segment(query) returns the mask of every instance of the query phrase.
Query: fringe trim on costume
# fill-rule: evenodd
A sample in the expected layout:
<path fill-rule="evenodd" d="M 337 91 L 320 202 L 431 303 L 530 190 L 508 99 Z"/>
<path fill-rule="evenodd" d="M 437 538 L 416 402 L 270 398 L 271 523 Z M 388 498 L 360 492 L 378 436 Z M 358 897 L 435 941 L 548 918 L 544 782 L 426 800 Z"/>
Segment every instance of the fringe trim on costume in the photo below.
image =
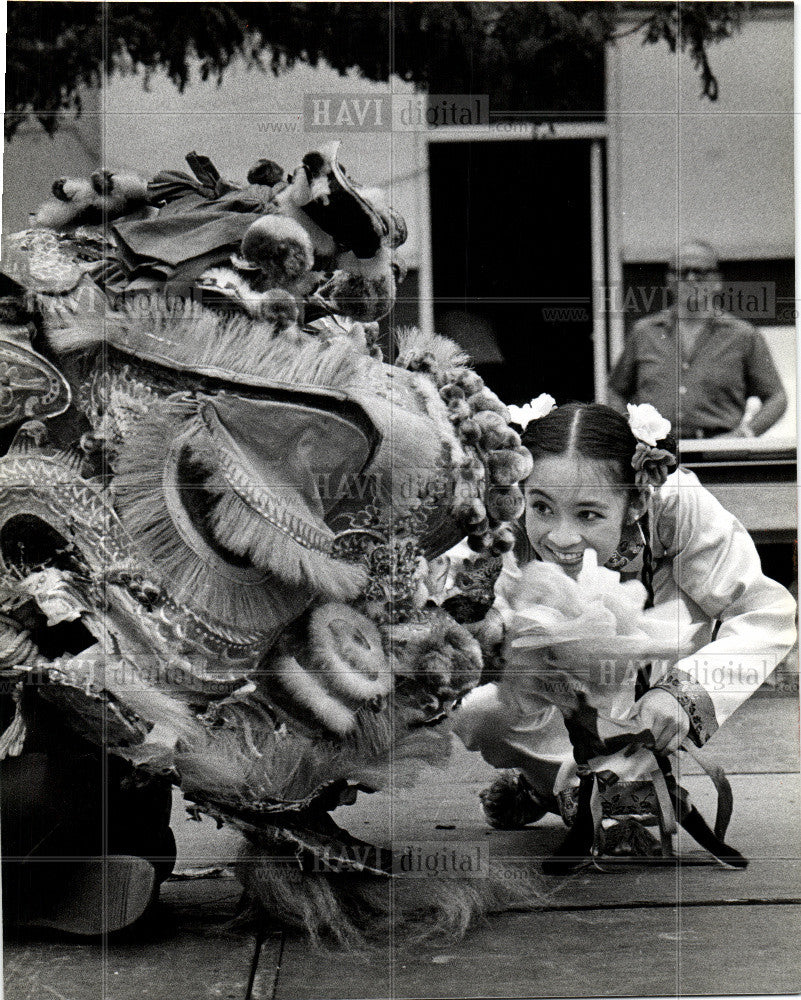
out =
<path fill-rule="evenodd" d="M 116 753 L 143 769 L 164 774 L 177 772 L 181 790 L 185 795 L 200 788 L 205 797 L 257 801 L 271 790 L 261 789 L 261 795 L 256 795 L 248 776 L 258 757 L 258 750 L 250 750 L 241 733 L 226 729 L 210 731 L 183 701 L 154 686 L 138 672 L 131 663 L 126 663 L 126 670 L 106 672 L 106 687 L 123 705 L 151 727 L 144 741 L 136 745 L 115 749 Z M 264 750 L 269 748 L 273 732 L 260 727 Z M 123 685 L 116 683 L 117 673 L 127 681 Z"/>
<path fill-rule="evenodd" d="M 334 559 L 330 554 L 334 539 L 332 531 L 327 539 L 322 531 L 302 522 L 293 528 L 279 504 L 271 501 L 270 490 L 248 486 L 245 497 L 228 484 L 209 514 L 209 523 L 216 539 L 229 550 L 250 560 L 254 565 L 270 571 L 289 585 L 306 587 L 336 599 L 346 600 L 356 598 L 363 590 L 367 581 L 366 570 L 362 566 Z M 321 537 L 310 536 L 313 530 Z"/>
<path fill-rule="evenodd" d="M 350 751 L 350 766 L 348 771 L 348 748 L 344 747 L 339 761 L 343 777 L 347 774 L 352 780 L 378 790 L 389 787 L 399 789 L 413 787 L 424 767 L 442 768 L 447 766 L 451 758 L 453 742 L 450 725 L 444 722 L 434 726 L 396 732 L 399 722 L 394 724 L 386 714 L 376 715 L 363 710 L 359 715 L 359 726 L 351 738 L 354 749 Z"/>
<path fill-rule="evenodd" d="M 15 703 L 15 711 L 13 719 L 0 738 L 0 761 L 10 757 L 15 757 L 21 755 L 27 732 L 27 728 L 22 711 L 21 700 L 22 682 L 15 686 L 12 696 Z"/>
<path fill-rule="evenodd" d="M 350 720 L 343 716 L 349 730 L 333 739 L 303 736 L 296 726 L 276 732 L 274 717 L 255 700 L 249 704 L 222 706 L 221 717 L 225 722 L 193 741 L 183 743 L 176 757 L 182 788 L 200 788 L 206 797 L 213 792 L 228 800 L 240 796 L 244 802 L 256 802 L 268 797 L 300 802 L 328 783 L 342 780 L 374 790 L 408 788 L 415 784 L 424 766 L 446 767 L 453 747 L 449 727 L 443 725 L 394 734 L 392 716 L 386 711 L 376 714 L 366 707 L 353 713 L 339 702 L 338 712 L 350 711 Z M 296 685 L 286 708 L 296 720 L 303 712 Z M 317 718 L 321 708 L 315 691 L 307 714 Z M 268 679 L 264 688 L 274 705 L 281 700 Z M 329 714 L 328 725 L 333 728 L 333 720 Z"/>
<path fill-rule="evenodd" d="M 324 783 L 341 779 L 376 790 L 391 787 L 396 790 L 413 786 L 425 766 L 446 767 L 453 749 L 449 725 L 401 731 L 390 709 L 377 713 L 366 707 L 356 711 L 351 732 L 338 741 L 314 739 L 294 742 L 289 756 L 282 762 L 280 753 L 265 759 L 254 767 L 249 776 L 254 785 L 278 789 L 277 794 L 291 800 L 303 799 Z"/>
<path fill-rule="evenodd" d="M 106 669 L 103 673 L 103 685 L 124 707 L 127 712 L 132 712 L 144 722 L 152 726 L 144 742 L 124 752 L 138 764 L 142 763 L 172 765 L 176 748 L 180 741 L 184 745 L 202 746 L 207 742 L 207 735 L 202 725 L 185 703 L 155 686 L 139 672 L 131 661 L 126 660 L 119 666 L 125 669 Z"/>
<path fill-rule="evenodd" d="M 399 328 L 397 333 L 398 347 L 397 365 L 403 368 L 408 367 L 410 361 L 424 355 L 429 355 L 434 375 L 441 376 L 455 369 L 469 369 L 469 355 L 454 341 L 436 334 L 427 334 L 416 327 Z"/>
<path fill-rule="evenodd" d="M 120 310 L 88 313 L 66 320 L 64 326 L 48 329 L 48 344 L 55 352 L 69 352 L 97 347 L 106 342 L 134 355 L 164 360 L 193 370 L 212 369 L 224 374 L 252 376 L 294 387 L 319 387 L 344 390 L 358 384 L 363 360 L 346 341 L 325 342 L 315 339 L 301 345 L 293 338 L 274 337 L 272 325 L 257 322 L 247 316 L 226 316 L 188 300 L 153 296 L 138 297 Z"/>
<path fill-rule="evenodd" d="M 247 843 L 242 847 L 236 869 L 237 876 L 257 908 L 256 914 L 305 933 L 314 946 L 336 945 L 351 951 L 366 952 L 386 944 L 391 933 L 408 948 L 426 942 L 459 941 L 469 929 L 491 912 L 541 909 L 546 899 L 526 880 L 507 879 L 491 870 L 475 878 L 393 878 L 352 871 L 341 873 L 303 872 L 295 859 L 277 853 L 270 855 L 264 846 Z"/>
<path fill-rule="evenodd" d="M 180 434 L 182 443 L 191 448 L 198 462 L 213 461 L 213 454 L 204 439 L 201 421 L 191 419 L 194 410 L 187 403 L 172 403 L 152 412 L 140 424 L 126 442 L 119 456 L 114 484 L 115 507 L 125 528 L 152 561 L 164 571 L 173 597 L 221 621 L 236 622 L 239 627 L 262 633 L 283 626 L 301 613 L 309 598 L 308 594 L 283 592 L 268 572 L 252 567 L 240 567 L 228 562 L 205 541 L 181 506 L 178 482 L 171 478 L 166 468 L 170 447 L 177 448 L 176 439 Z"/>
<path fill-rule="evenodd" d="M 182 791 L 201 790 L 205 798 L 256 803 L 269 797 L 297 803 L 324 786 L 340 780 L 375 790 L 412 787 L 424 766 L 445 767 L 450 757 L 452 742 L 448 725 L 398 732 L 388 709 L 376 714 L 367 707 L 355 712 L 318 687 L 301 688 L 302 678 L 314 684 L 314 676 L 297 672 L 286 683 L 287 709 L 297 718 L 305 707 L 314 718 L 324 716 L 330 732 L 341 722 L 335 739 L 303 736 L 296 728 L 276 730 L 275 713 L 256 695 L 232 696 L 230 705 L 222 704 L 211 726 L 197 719 L 185 703 L 141 677 L 130 663 L 125 670 L 107 672 L 107 689 L 125 706 L 153 728 L 143 744 L 118 751 L 139 766 L 178 770 Z M 277 670 L 265 685 L 275 705 L 280 702 L 270 681 L 282 671 L 292 672 L 292 662 L 276 663 Z M 123 677 L 124 685 L 114 682 Z"/>

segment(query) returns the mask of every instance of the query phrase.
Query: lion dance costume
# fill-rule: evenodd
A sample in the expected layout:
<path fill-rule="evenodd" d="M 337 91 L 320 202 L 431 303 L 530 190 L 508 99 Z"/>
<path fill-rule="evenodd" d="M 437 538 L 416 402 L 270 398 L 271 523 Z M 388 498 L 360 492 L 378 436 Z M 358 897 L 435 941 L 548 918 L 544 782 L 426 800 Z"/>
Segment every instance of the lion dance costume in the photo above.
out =
<path fill-rule="evenodd" d="M 346 174 L 334 152 L 310 152 L 290 176 L 272 161 L 259 161 L 242 185 L 223 179 L 206 156 L 187 156 L 193 175 L 166 170 L 148 181 L 101 171 L 89 181 L 58 180 L 31 228 L 6 240 L 0 350 L 0 426 L 6 445 L 0 463 L 0 663 L 13 688 L 15 711 L 0 740 L 2 758 L 23 753 L 31 705 L 44 701 L 77 733 L 145 773 L 178 784 L 191 809 L 237 828 L 244 835 L 239 875 L 260 913 L 346 942 L 393 917 L 392 858 L 382 846 L 362 845 L 333 822 L 331 810 L 365 792 L 412 783 L 421 763 L 440 764 L 448 758 L 450 713 L 479 677 L 499 635 L 490 610 L 501 554 L 511 547 L 530 458 L 508 423 L 508 413 L 450 341 L 413 330 L 400 333 L 393 364 L 382 357 L 376 321 L 390 312 L 401 271 L 393 255 L 407 234 L 379 192 L 360 187 Z M 502 891 L 485 878 L 480 886 L 428 879 L 402 906 L 462 928 Z M 437 557 L 465 535 L 475 553 L 443 600 Z"/>

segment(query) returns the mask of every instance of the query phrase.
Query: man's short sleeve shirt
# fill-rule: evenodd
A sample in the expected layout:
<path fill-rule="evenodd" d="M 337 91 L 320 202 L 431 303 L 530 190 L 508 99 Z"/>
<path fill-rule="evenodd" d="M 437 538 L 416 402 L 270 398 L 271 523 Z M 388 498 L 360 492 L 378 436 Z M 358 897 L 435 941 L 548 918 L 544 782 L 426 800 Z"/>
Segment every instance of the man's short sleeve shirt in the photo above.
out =
<path fill-rule="evenodd" d="M 742 418 L 747 397 L 754 395 L 764 400 L 783 387 L 764 338 L 751 324 L 727 314 L 711 318 L 698 335 L 692 352 L 688 355 L 682 353 L 673 310 L 664 310 L 639 320 L 633 327 L 621 357 L 610 378 L 610 387 L 629 402 L 651 403 L 670 420 L 676 432 L 682 437 L 707 436 L 734 429 Z"/>

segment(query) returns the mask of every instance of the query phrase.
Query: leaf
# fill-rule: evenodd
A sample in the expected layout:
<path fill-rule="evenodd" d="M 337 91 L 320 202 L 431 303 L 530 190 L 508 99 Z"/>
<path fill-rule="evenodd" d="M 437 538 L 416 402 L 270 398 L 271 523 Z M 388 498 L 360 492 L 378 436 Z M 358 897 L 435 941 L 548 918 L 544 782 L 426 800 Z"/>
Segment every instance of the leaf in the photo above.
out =
<path fill-rule="evenodd" d="M 222 79 L 225 70 L 237 59 L 279 75 L 299 62 L 312 66 L 325 62 L 342 75 L 355 73 L 374 81 L 387 81 L 391 73 L 433 93 L 492 93 L 497 104 L 510 110 L 540 108 L 555 111 L 595 107 L 602 93 L 604 45 L 615 37 L 615 3 L 548 3 L 326 4 L 324 13 L 310 3 L 114 3 L 10 3 L 8 10 L 5 131 L 11 138 L 22 122 L 34 115 L 50 135 L 61 126 L 63 113 L 80 113 L 80 92 L 85 88 L 98 85 L 105 74 L 140 72 L 145 85 L 155 71 L 162 69 L 180 92 L 190 85 L 194 71 L 203 79 Z M 676 4 L 659 4 L 638 28 L 647 44 L 666 43 L 672 50 L 688 48 L 705 94 L 713 100 L 718 88 L 707 58 L 707 46 L 730 37 L 740 24 L 739 3 L 686 3 L 676 17 Z"/>

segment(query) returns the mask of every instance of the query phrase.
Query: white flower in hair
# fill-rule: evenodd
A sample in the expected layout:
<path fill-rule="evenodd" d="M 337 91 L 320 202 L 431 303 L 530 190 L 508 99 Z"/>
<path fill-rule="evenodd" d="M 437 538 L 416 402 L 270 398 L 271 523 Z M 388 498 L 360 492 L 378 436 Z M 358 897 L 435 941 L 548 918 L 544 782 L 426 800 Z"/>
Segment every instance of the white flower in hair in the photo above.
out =
<path fill-rule="evenodd" d="M 553 396 L 543 392 L 537 397 L 521 407 L 513 405 L 508 406 L 511 421 L 525 429 L 530 422 L 544 417 L 556 407 L 556 402 Z"/>
<path fill-rule="evenodd" d="M 670 421 L 663 417 L 652 404 L 646 403 L 637 405 L 627 404 L 629 426 L 637 440 L 654 447 L 670 433 L 671 427 Z"/>

